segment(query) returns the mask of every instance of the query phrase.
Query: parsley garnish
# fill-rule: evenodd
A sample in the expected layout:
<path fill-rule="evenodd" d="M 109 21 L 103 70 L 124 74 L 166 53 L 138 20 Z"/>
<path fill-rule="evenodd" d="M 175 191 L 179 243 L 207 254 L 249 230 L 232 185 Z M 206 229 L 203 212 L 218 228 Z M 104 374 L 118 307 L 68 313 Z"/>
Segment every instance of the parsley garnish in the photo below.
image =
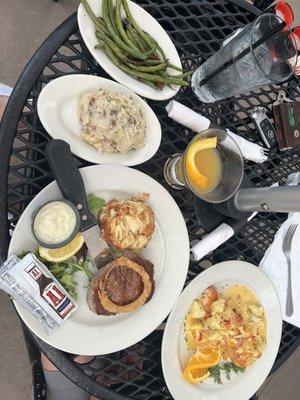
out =
<path fill-rule="evenodd" d="M 210 375 L 214 380 L 215 383 L 222 384 L 220 373 L 222 368 L 221 364 L 216 366 L 212 367 L 208 369 L 210 373 Z"/>
<path fill-rule="evenodd" d="M 212 378 L 213 378 L 215 383 L 219 384 L 223 384 L 222 380 L 221 379 L 221 372 L 222 370 L 226 373 L 226 377 L 229 381 L 231 378 L 231 371 L 235 372 L 236 373 L 241 373 L 245 372 L 245 368 L 240 367 L 231 362 L 226 362 L 226 363 L 215 366 L 208 369 Z"/>

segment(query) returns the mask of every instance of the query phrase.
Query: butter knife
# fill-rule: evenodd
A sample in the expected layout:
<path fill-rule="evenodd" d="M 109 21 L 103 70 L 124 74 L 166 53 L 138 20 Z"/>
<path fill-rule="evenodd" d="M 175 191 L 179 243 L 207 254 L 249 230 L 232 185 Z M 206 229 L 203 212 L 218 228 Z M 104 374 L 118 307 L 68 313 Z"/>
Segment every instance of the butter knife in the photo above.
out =
<path fill-rule="evenodd" d="M 97 219 L 91 214 L 88 208 L 85 186 L 79 170 L 75 163 L 71 153 L 70 147 L 68 143 L 62 140 L 57 139 L 48 143 L 46 147 L 46 156 L 53 175 L 64 198 L 72 202 L 77 208 L 81 220 L 80 229 L 82 233 L 86 244 L 88 248 L 89 255 L 97 267 L 103 265 L 104 254 L 108 252 L 109 249 L 107 243 L 101 238 L 100 231 Z"/>

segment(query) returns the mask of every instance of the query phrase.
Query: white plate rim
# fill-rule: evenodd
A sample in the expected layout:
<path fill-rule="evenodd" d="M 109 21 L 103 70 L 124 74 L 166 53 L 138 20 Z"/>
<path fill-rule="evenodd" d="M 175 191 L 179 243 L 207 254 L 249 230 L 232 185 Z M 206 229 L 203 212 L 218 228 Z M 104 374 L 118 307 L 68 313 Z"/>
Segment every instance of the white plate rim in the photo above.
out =
<path fill-rule="evenodd" d="M 270 321 L 268 321 L 267 334 L 268 339 L 266 352 L 268 348 L 271 353 L 267 368 L 259 372 L 259 377 L 256 377 L 256 385 L 249 379 L 244 386 L 239 385 L 239 389 L 238 396 L 239 400 L 248 400 L 254 394 L 255 394 L 267 377 L 275 361 L 281 341 L 282 325 L 282 316 L 280 302 L 278 295 L 274 286 L 268 277 L 259 268 L 252 264 L 245 261 L 237 260 L 223 261 L 208 268 L 198 275 L 182 292 L 171 312 L 168 318 L 164 332 L 162 343 L 161 359 L 164 378 L 170 392 L 175 400 L 181 400 L 183 395 L 182 390 L 184 385 L 185 391 L 184 396 L 190 400 L 198 400 L 200 397 L 204 400 L 233 400 L 235 394 L 235 384 L 230 384 L 226 391 L 214 392 L 204 389 L 202 390 L 200 385 L 190 385 L 183 380 L 181 367 L 178 367 L 178 354 L 170 354 L 170 347 L 178 349 L 179 337 L 182 333 L 181 329 L 183 318 L 186 313 L 191 302 L 209 286 L 227 280 L 221 277 L 228 275 L 227 279 L 237 281 L 234 275 L 236 269 L 241 267 L 246 276 L 248 270 L 255 274 L 266 282 L 272 294 L 275 304 L 273 304 L 276 315 L 274 317 L 274 324 L 278 326 L 271 343 L 269 327 Z M 259 296 L 251 286 L 253 285 L 243 281 L 240 283 L 248 286 Z M 241 375 L 240 381 L 246 381 L 246 376 Z M 194 388 L 200 388 L 195 394 Z M 251 368 L 255 371 L 255 363 Z M 257 362 L 264 357 L 264 353 L 261 358 L 255 362 Z"/>
<path fill-rule="evenodd" d="M 64 351 L 76 354 L 89 355 L 96 355 L 112 353 L 127 348 L 143 339 L 156 329 L 164 320 L 170 312 L 182 290 L 186 279 L 189 263 L 189 241 L 187 229 L 182 215 L 175 201 L 169 193 L 159 183 L 149 176 L 139 171 L 123 166 L 115 166 L 97 165 L 83 168 L 80 170 L 84 179 L 87 180 L 89 175 L 97 176 L 96 172 L 101 170 L 101 172 L 110 171 L 111 174 L 109 178 L 111 181 L 112 169 L 117 173 L 124 173 L 123 177 L 126 176 L 138 181 L 144 182 L 143 185 L 150 188 L 156 188 L 165 200 L 168 199 L 168 208 L 172 208 L 172 215 L 176 219 L 175 224 L 178 228 L 179 233 L 175 241 L 177 247 L 180 245 L 180 251 L 176 253 L 176 257 L 174 257 L 172 247 L 166 248 L 168 260 L 170 262 L 169 258 L 173 259 L 173 263 L 176 267 L 178 260 L 181 260 L 180 268 L 175 273 L 170 264 L 164 268 L 163 276 L 156 285 L 156 289 L 157 297 L 152 306 L 152 315 L 148 309 L 146 315 L 150 316 L 154 315 L 153 322 L 149 324 L 148 320 L 142 324 L 143 331 L 128 339 L 121 340 L 116 344 L 111 344 L 104 349 L 102 344 L 97 347 L 97 342 L 87 348 L 85 344 L 76 342 L 70 342 L 70 337 L 63 340 L 63 345 L 54 343 L 52 337 L 52 333 L 48 336 L 45 332 L 41 324 L 20 305 L 14 302 L 17 311 L 24 322 L 32 332 L 42 340 L 52 346 Z M 56 182 L 52 182 L 39 193 L 27 207 L 21 216 L 16 226 L 9 248 L 8 254 L 10 255 L 14 253 L 18 247 L 17 240 L 17 234 L 20 228 L 32 214 L 32 212 L 41 198 L 47 196 L 47 192 L 52 191 L 57 192 L 58 190 Z M 60 330 L 62 337 L 64 328 L 71 322 L 71 317 Z M 151 305 L 151 301 L 139 310 L 144 310 Z M 166 243 L 169 247 L 174 241 L 174 236 L 170 243 Z M 168 304 L 162 302 L 164 297 L 168 300 Z M 161 288 L 162 284 L 166 285 L 165 292 Z M 155 309 L 155 305 L 161 305 L 161 307 Z M 174 225 L 173 222 L 169 225 L 173 227 L 174 232 Z M 162 293 L 158 296 L 158 290 Z M 137 187 L 136 191 L 141 191 Z M 36 321 L 33 325 L 31 321 Z"/>
<path fill-rule="evenodd" d="M 158 150 L 161 142 L 162 133 L 160 123 L 155 113 L 145 100 L 144 100 L 130 89 L 113 80 L 93 75 L 83 74 L 69 74 L 54 79 L 44 86 L 39 95 L 37 103 L 37 110 L 39 118 L 43 126 L 50 136 L 55 139 L 61 139 L 66 140 L 70 145 L 72 153 L 85 160 L 94 164 L 109 164 L 129 166 L 133 166 L 141 164 L 145 162 L 154 156 Z M 144 111 L 147 122 L 146 142 L 143 148 L 121 155 L 117 153 L 98 153 L 93 146 L 86 143 L 81 139 L 83 144 L 90 147 L 89 151 L 85 152 L 83 148 L 75 144 L 65 135 L 62 128 L 58 129 L 59 125 L 56 121 L 49 120 L 47 110 L 54 111 L 59 114 L 58 106 L 61 102 L 58 96 L 57 106 L 53 108 L 52 104 L 48 102 L 49 94 L 53 89 L 57 89 L 57 95 L 60 96 L 61 92 L 60 88 L 66 83 L 68 84 L 72 83 L 76 84 L 77 80 L 82 82 L 86 81 L 86 85 L 90 86 L 94 80 L 95 88 L 107 87 L 117 92 L 121 92 L 131 96 L 139 105 Z M 115 158 L 121 156 L 124 161 L 119 161 Z M 73 135 L 77 136 L 76 132 L 72 132 Z M 78 115 L 75 117 L 79 120 Z M 78 96 L 81 94 L 78 91 Z M 70 132 L 73 130 L 70 127 Z"/>
<path fill-rule="evenodd" d="M 160 101 L 170 99 L 176 95 L 180 88 L 178 85 L 174 90 L 166 86 L 162 91 L 155 90 L 143 83 L 138 81 L 116 67 L 107 57 L 103 50 L 99 49 L 94 49 L 94 47 L 98 42 L 95 35 L 93 36 L 93 40 L 90 40 L 89 36 L 86 32 L 87 27 L 91 26 L 92 22 L 86 12 L 82 3 L 78 6 L 77 16 L 78 24 L 81 35 L 89 51 L 97 62 L 112 78 L 126 86 L 141 96 L 154 100 L 158 100 Z M 164 51 L 166 52 L 169 59 L 173 64 L 181 68 L 182 66 L 181 61 L 176 48 L 170 37 L 162 26 L 145 10 L 137 4 L 129 0 L 128 3 L 133 15 L 137 18 L 141 17 L 140 25 L 144 30 L 148 31 L 148 22 L 151 26 L 151 28 L 159 32 L 155 38 Z M 94 11 L 94 7 L 96 0 L 88 0 L 90 6 Z M 97 0 L 97 6 L 101 11 L 102 0 Z"/>

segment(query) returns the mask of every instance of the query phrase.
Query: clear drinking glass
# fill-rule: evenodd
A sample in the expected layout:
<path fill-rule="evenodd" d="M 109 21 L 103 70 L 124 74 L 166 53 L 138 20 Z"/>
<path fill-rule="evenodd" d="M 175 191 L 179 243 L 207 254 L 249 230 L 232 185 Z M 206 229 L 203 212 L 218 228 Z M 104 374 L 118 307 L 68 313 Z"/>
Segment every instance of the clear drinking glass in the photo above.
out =
<path fill-rule="evenodd" d="M 192 87 L 195 94 L 202 102 L 208 103 L 233 96 L 247 91 L 256 87 L 272 83 L 279 83 L 288 79 L 294 72 L 297 62 L 297 57 L 296 42 L 294 34 L 286 27 L 282 27 L 280 31 L 274 33 L 268 38 L 263 40 L 261 44 L 256 47 L 255 43 L 276 29 L 279 24 L 284 24 L 283 20 L 274 14 L 270 14 L 266 13 L 261 15 L 252 23 L 246 26 L 242 31 L 199 67 L 194 73 L 192 77 Z M 239 54 L 247 49 L 251 50 L 239 59 Z M 205 82 L 201 82 L 210 76 L 213 76 Z M 218 74 L 212 75 L 216 70 L 219 70 Z"/>
<path fill-rule="evenodd" d="M 199 198 L 211 203 L 217 203 L 225 201 L 234 195 L 242 183 L 244 168 L 243 159 L 238 145 L 225 131 L 220 129 L 210 128 L 196 135 L 189 144 L 184 153 L 174 155 L 168 159 L 164 167 L 164 176 L 169 185 L 177 189 L 182 189 L 186 187 L 193 191 Z M 208 151 L 199 151 L 196 156 L 202 168 L 201 172 L 208 177 L 208 186 L 204 189 L 195 184 L 193 177 L 187 167 L 187 162 L 190 155 L 190 151 L 192 144 L 200 139 L 217 137 L 217 147 Z"/>

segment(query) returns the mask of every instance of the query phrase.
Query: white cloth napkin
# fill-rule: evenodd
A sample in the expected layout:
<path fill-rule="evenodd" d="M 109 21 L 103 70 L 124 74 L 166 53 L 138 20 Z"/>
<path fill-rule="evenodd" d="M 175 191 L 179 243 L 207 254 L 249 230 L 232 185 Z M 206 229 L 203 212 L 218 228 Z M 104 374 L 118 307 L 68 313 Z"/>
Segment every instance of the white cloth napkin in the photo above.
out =
<path fill-rule="evenodd" d="M 200 132 L 204 130 L 209 128 L 211 121 L 207 118 L 202 115 L 197 113 L 191 109 L 176 101 L 172 100 L 167 104 L 166 109 L 168 113 L 168 116 L 177 122 L 191 129 L 196 132 Z M 257 163 L 261 163 L 268 159 L 264 153 L 262 147 L 243 138 L 227 129 L 227 133 L 236 141 L 240 148 L 242 154 L 244 158 L 253 161 Z"/>
<path fill-rule="evenodd" d="M 288 322 L 300 328 L 300 245 L 299 247 L 300 239 L 300 213 L 292 213 L 288 219 L 284 222 L 276 234 L 273 242 L 266 252 L 260 264 L 260 268 L 269 276 L 278 294 L 280 301 L 282 310 L 283 320 Z M 288 229 L 291 224 L 297 224 L 299 225 L 295 233 L 293 238 L 291 254 L 292 284 L 292 288 L 294 308 L 294 313 L 292 317 L 287 317 L 285 311 L 286 306 L 287 284 L 287 261 L 282 249 L 283 238 L 284 238 Z"/>

